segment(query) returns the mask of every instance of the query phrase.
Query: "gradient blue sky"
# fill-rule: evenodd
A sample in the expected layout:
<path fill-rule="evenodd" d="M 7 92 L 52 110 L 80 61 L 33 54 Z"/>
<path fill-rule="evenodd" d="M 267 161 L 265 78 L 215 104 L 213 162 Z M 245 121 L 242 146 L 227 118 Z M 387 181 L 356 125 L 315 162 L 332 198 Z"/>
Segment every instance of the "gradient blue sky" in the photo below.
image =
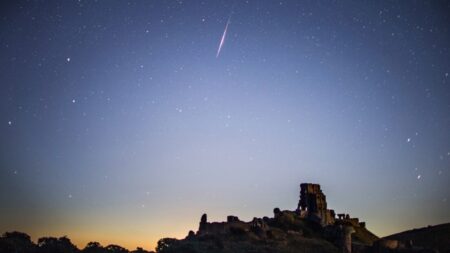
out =
<path fill-rule="evenodd" d="M 295 210 L 298 200 L 300 182 L 321 183 L 330 208 L 361 218 L 374 233 L 381 236 L 411 228 L 450 221 L 450 30 L 450 3 L 445 1 L 253 1 L 14 1 L 1 3 L 0 18 L 0 232 L 18 230 L 29 233 L 35 239 L 44 235 L 69 236 L 81 249 L 90 240 L 136 247 L 153 248 L 161 237 L 184 237 L 189 230 L 197 230 L 201 214 L 207 212 L 210 220 L 224 220 L 230 213 L 248 221 L 255 216 L 271 216 L 274 207 Z M 224 45 L 218 59 L 216 53 L 227 19 L 232 15 Z"/>

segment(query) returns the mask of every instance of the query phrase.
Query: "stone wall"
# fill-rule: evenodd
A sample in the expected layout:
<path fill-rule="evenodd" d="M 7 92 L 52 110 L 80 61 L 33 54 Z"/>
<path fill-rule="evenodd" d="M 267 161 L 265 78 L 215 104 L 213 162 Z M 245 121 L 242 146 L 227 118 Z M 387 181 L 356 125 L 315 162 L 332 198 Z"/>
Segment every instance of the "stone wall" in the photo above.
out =
<path fill-rule="evenodd" d="M 227 218 L 227 222 L 209 222 L 208 223 L 206 214 L 203 214 L 203 215 L 200 222 L 199 229 L 197 233 L 197 235 L 213 234 L 223 234 L 227 233 L 232 232 L 233 228 L 235 230 L 249 231 L 251 227 L 251 222 L 247 223 L 247 222 L 240 221 L 238 217 L 234 216 L 228 216 Z"/>
<path fill-rule="evenodd" d="M 315 220 L 319 219 L 319 222 L 323 225 L 329 225 L 334 223 L 335 218 L 335 214 L 334 210 L 327 209 L 326 197 L 323 193 L 321 189 L 319 184 L 302 183 L 300 186 L 300 199 L 298 205 L 297 210 L 301 216 Z"/>

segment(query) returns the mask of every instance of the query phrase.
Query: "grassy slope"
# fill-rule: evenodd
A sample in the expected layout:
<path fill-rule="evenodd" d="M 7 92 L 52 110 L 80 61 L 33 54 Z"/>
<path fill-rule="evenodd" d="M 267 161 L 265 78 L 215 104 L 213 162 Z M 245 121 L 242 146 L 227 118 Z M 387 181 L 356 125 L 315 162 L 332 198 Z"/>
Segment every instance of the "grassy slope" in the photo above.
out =
<path fill-rule="evenodd" d="M 352 238 L 354 241 L 354 242 L 367 245 L 372 245 L 373 243 L 374 242 L 379 239 L 378 237 L 365 228 L 357 227 L 355 227 L 355 232 L 356 233 L 352 234 Z"/>
<path fill-rule="evenodd" d="M 450 223 L 447 223 L 434 226 L 430 226 L 422 228 L 406 231 L 388 236 L 383 238 L 404 241 L 413 240 L 413 245 L 418 246 L 436 249 L 441 253 L 450 252 Z"/>

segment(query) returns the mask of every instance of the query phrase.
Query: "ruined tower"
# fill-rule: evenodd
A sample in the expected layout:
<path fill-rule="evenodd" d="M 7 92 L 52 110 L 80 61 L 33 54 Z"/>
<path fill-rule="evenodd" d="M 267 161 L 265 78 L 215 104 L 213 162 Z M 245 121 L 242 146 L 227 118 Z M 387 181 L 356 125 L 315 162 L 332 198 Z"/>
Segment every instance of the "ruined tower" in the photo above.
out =
<path fill-rule="evenodd" d="M 333 224 L 335 219 L 335 215 L 334 210 L 327 209 L 326 197 L 323 193 L 321 189 L 319 184 L 303 183 L 300 186 L 300 198 L 297 209 L 301 216 L 305 217 L 318 222 L 323 226 Z"/>

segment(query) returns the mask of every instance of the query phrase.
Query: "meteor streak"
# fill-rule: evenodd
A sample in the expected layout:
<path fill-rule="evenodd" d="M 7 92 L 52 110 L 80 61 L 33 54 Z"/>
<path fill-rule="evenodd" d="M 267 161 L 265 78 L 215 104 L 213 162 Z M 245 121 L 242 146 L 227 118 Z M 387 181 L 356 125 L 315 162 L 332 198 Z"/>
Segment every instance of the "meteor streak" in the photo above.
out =
<path fill-rule="evenodd" d="M 222 36 L 220 42 L 219 46 L 217 51 L 216 58 L 218 58 L 225 41 L 225 39 L 227 32 L 228 26 L 230 22 L 230 17 L 227 22 Z"/>

